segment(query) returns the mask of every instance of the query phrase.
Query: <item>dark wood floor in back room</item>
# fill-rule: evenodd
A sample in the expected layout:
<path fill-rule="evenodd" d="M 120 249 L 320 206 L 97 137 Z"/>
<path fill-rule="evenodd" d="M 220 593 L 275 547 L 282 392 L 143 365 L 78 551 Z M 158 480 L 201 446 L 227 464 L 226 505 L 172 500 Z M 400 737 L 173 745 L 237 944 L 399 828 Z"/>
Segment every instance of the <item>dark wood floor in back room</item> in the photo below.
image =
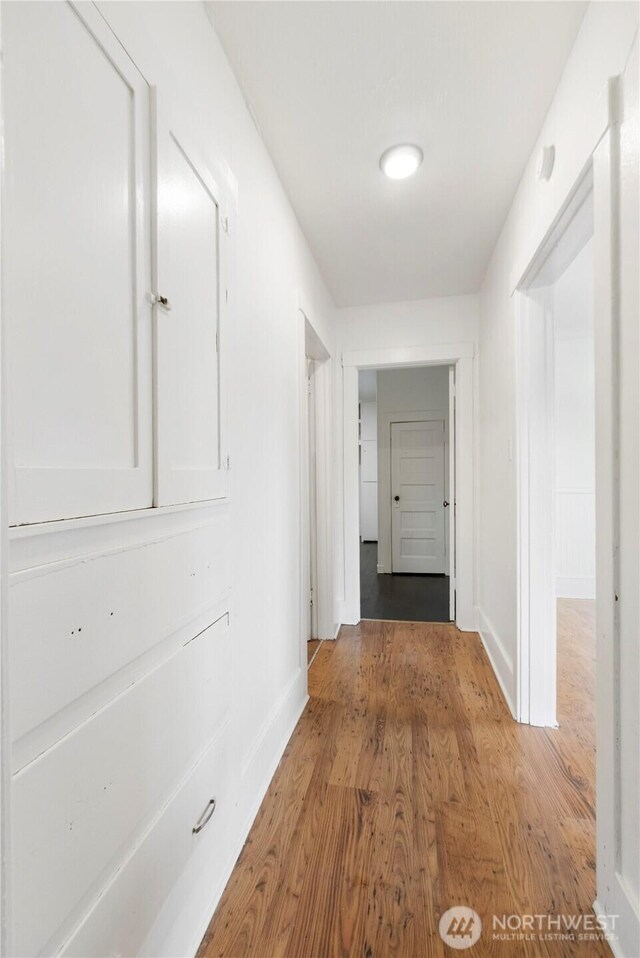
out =
<path fill-rule="evenodd" d="M 377 574 L 378 546 L 377 542 L 360 542 L 361 619 L 370 619 L 425 622 L 446 622 L 450 621 L 449 608 L 449 577 L 444 575 Z"/>
<path fill-rule="evenodd" d="M 454 903 L 476 908 L 485 923 L 482 938 L 467 954 L 479 956 L 583 956 L 593 958 L 612 954 L 603 942 L 491 940 L 492 914 L 589 913 L 595 894 L 594 849 L 594 669 L 593 604 L 573 600 L 560 603 L 559 656 L 559 730 L 519 727 L 510 717 L 477 635 L 460 633 L 454 625 L 374 622 L 343 628 L 338 642 L 323 642 L 309 673 L 310 701 L 290 741 L 199 952 L 199 957 L 338 958 L 342 956 L 416 958 L 440 958 L 454 954 L 438 937 L 438 916 Z"/>

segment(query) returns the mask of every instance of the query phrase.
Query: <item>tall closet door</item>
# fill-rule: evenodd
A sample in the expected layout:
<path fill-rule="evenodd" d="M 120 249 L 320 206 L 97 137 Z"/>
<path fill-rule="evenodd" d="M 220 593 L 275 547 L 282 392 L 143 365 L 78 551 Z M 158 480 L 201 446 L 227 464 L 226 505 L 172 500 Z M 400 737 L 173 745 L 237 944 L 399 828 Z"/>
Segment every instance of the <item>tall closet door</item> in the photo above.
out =
<path fill-rule="evenodd" d="M 219 498 L 227 495 L 226 452 L 224 442 L 224 390 L 222 385 L 225 319 L 228 309 L 229 233 L 232 229 L 233 185 L 229 183 L 230 174 L 215 160 L 200 153 L 196 135 L 186 132 L 172 117 L 159 97 L 155 109 L 156 142 L 157 266 L 156 345 L 157 366 L 156 415 L 156 506 Z"/>
<path fill-rule="evenodd" d="M 21 524 L 141 508 L 152 506 L 152 311 L 150 305 L 150 137 L 149 88 L 92 4 L 55 2 L 3 4 L 5 154 L 3 290 L 8 336 L 11 463 L 11 523 Z"/>

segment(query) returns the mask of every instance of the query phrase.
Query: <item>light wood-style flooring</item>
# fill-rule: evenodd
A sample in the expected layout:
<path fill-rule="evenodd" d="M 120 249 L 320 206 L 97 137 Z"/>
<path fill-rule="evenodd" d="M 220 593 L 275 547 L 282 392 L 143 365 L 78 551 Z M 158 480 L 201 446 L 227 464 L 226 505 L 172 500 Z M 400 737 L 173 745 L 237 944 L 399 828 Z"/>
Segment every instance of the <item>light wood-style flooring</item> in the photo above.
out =
<path fill-rule="evenodd" d="M 200 950 L 199 957 L 383 958 L 441 958 L 455 953 L 443 944 L 438 933 L 439 915 L 453 904 L 470 904 L 484 919 L 483 937 L 467 954 L 478 956 L 611 956 L 607 944 L 596 942 L 492 941 L 492 914 L 589 913 L 595 895 L 594 830 L 594 653 L 593 602 L 570 600 L 559 604 L 559 730 L 545 730 L 516 725 L 510 716 L 478 637 L 444 624 L 368 622 L 342 629 L 338 642 L 323 642 L 309 672 L 310 701 L 294 732 Z"/>

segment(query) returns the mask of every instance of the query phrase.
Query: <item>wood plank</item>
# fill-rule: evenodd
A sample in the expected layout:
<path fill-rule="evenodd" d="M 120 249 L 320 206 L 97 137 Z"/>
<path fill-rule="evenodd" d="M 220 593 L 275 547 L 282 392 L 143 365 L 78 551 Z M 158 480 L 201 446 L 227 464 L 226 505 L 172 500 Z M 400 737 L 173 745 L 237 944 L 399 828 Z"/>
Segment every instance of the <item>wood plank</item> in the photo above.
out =
<path fill-rule="evenodd" d="M 604 958 L 611 955 L 607 943 L 548 940 L 493 939 L 492 915 L 544 913 L 590 914 L 595 892 L 594 753 L 593 632 L 590 608 L 563 603 L 559 610 L 559 730 L 545 730 L 518 725 L 511 719 L 479 638 L 447 624 L 370 622 L 342 629 L 338 642 L 323 642 L 309 672 L 310 701 L 294 733 L 198 955 L 202 958 L 347 958 L 442 958 L 451 953 L 437 931 L 440 915 L 455 903 L 475 906 L 484 922 L 483 936 L 472 953 L 494 958 Z M 585 693 L 574 679 L 564 684 L 575 660 Z"/>

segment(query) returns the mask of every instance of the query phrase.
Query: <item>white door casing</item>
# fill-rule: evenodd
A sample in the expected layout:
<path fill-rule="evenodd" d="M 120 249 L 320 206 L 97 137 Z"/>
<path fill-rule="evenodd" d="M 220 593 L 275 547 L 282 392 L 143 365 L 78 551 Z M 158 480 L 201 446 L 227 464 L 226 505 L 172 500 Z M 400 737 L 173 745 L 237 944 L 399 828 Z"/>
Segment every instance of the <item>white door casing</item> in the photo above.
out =
<path fill-rule="evenodd" d="M 308 437 L 309 505 L 309 616 L 308 639 L 313 639 L 318 637 L 317 596 L 317 505 L 316 482 L 317 467 L 316 458 L 316 428 L 314 376 L 315 364 L 313 359 L 306 357 L 307 369 L 308 409 L 307 413 Z"/>
<path fill-rule="evenodd" d="M 228 489 L 226 443 L 222 351 L 229 304 L 231 261 L 229 235 L 234 230 L 235 180 L 222 160 L 205 159 L 198 150 L 196 136 L 178 130 L 165 105 L 154 95 L 156 226 L 155 300 L 156 388 L 156 461 L 155 506 L 226 497 Z"/>
<path fill-rule="evenodd" d="M 455 621 L 456 615 L 456 558 L 455 525 L 456 503 L 456 422 L 455 371 L 454 367 L 449 367 L 449 411 L 448 472 L 448 495 L 449 503 L 447 511 L 448 519 L 448 566 L 447 570 L 450 577 L 449 601 L 450 609 L 449 613 L 451 621 Z"/>
<path fill-rule="evenodd" d="M 445 490 L 444 459 L 445 431 L 444 420 L 426 422 L 395 422 L 391 424 L 392 568 L 395 573 L 445 573 L 445 518 L 444 495 Z"/>
<path fill-rule="evenodd" d="M 342 353 L 343 379 L 343 446 L 344 546 L 344 596 L 340 611 L 343 624 L 357 624 L 360 620 L 359 536 L 358 399 L 358 371 L 362 369 L 405 368 L 430 365 L 450 365 L 455 367 L 456 397 L 456 500 L 455 533 L 456 561 L 456 626 L 463 631 L 475 631 L 473 533 L 474 525 L 474 486 L 475 480 L 473 442 L 474 398 L 474 345 L 465 342 L 401 348 L 385 348 Z"/>
<path fill-rule="evenodd" d="M 93 4 L 14 4 L 3 11 L 5 98 L 4 106 L 5 170 L 3 241 L 3 294 L 8 326 L 11 454 L 10 522 L 15 525 L 142 508 L 152 506 L 152 324 L 148 296 L 151 284 L 149 151 L 150 147 L 149 88 Z"/>

